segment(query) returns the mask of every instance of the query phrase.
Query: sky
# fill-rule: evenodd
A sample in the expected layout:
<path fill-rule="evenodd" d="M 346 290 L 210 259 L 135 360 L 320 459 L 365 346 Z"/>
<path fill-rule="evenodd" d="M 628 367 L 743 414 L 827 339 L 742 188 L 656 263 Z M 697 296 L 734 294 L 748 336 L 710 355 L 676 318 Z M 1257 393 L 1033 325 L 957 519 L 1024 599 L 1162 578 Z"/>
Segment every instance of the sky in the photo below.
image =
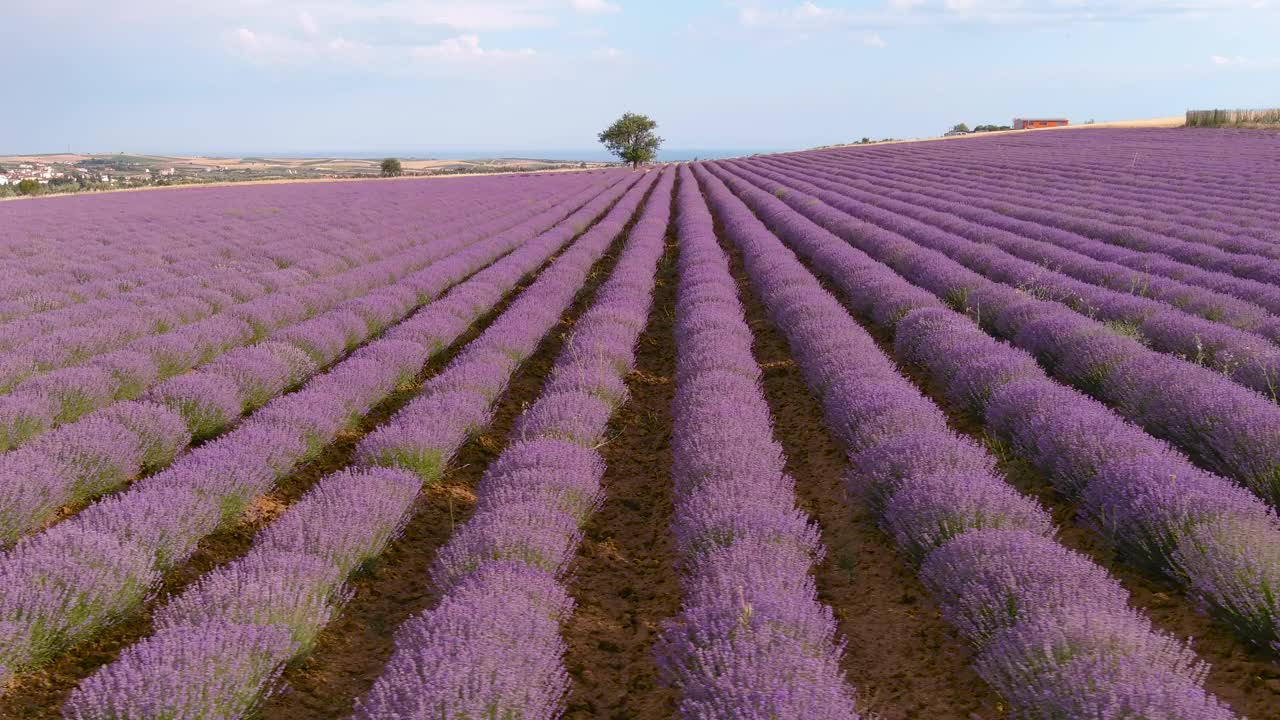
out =
<path fill-rule="evenodd" d="M 1280 0 L 687 0 L 0 0 L 0 43 L 7 66 L 0 84 L 0 154 L 73 151 L 190 154 L 380 154 L 448 156 L 599 150 L 595 135 L 625 110 L 653 116 L 668 148 L 782 150 L 872 138 L 936 136 L 956 122 L 1008 124 L 1014 116 L 1062 116 L 1075 122 L 1172 116 L 1194 107 L 1275 107 L 1280 99 Z"/>

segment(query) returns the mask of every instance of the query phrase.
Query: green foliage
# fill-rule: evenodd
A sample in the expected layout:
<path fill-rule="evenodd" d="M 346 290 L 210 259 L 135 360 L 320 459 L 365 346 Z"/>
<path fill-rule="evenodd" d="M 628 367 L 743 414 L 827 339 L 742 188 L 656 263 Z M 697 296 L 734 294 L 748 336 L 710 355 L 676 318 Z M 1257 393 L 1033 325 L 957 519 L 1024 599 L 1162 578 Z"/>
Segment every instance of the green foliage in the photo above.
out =
<path fill-rule="evenodd" d="M 635 168 L 640 164 L 652 161 L 664 139 L 654 134 L 658 124 L 646 116 L 634 113 L 627 112 L 598 136 L 600 142 L 612 153 Z"/>
<path fill-rule="evenodd" d="M 984 132 L 1008 130 L 1012 129 L 1011 126 L 1003 125 L 986 124 L 973 127 L 973 132 Z"/>
<path fill-rule="evenodd" d="M 396 158 L 387 158 L 381 161 L 381 175 L 384 177 L 394 177 L 401 176 L 403 173 L 401 162 Z"/>
<path fill-rule="evenodd" d="M 40 185 L 36 179 L 23 179 L 17 185 L 17 193 L 23 195 L 33 195 L 38 193 L 40 189 Z"/>
<path fill-rule="evenodd" d="M 950 130 L 950 132 L 957 133 L 966 133 L 970 132 L 970 128 L 968 127 L 966 123 L 961 122 L 953 126 Z"/>

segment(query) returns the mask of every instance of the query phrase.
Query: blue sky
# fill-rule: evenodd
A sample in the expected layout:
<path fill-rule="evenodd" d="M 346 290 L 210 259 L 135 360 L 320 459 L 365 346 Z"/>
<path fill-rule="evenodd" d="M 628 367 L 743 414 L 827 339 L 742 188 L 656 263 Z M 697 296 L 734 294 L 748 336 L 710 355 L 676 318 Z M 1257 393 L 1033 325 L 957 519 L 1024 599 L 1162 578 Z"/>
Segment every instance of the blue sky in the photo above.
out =
<path fill-rule="evenodd" d="M 651 114 L 671 148 L 792 149 L 873 137 L 934 136 L 953 123 L 1007 123 L 1015 115 L 1067 116 L 1074 121 L 1168 116 L 1192 107 L 1275 106 L 1280 94 L 1280 0 L 885 0 L 852 1 L 431 0 L 0 0 L 0 44 L 7 61 L 0 126 L 0 153 L 61 152 L 237 153 L 518 151 L 595 148 L 595 134 L 625 109 Z"/>

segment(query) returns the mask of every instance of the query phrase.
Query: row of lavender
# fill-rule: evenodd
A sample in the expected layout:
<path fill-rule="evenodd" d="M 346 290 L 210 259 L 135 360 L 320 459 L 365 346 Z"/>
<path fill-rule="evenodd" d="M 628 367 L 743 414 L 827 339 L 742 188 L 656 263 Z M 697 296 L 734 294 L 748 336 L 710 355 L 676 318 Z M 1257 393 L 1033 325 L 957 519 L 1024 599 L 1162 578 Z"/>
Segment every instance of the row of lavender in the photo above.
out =
<path fill-rule="evenodd" d="M 287 662 L 310 649 L 318 633 L 347 599 L 346 581 L 355 570 L 378 556 L 409 518 L 421 485 L 436 483 L 444 466 L 470 435 L 486 426 L 509 378 L 561 316 L 590 269 L 638 205 L 649 183 L 633 184 L 607 217 L 573 243 L 505 312 L 382 428 L 362 441 L 356 454 L 361 469 L 330 475 L 257 536 L 248 555 L 216 570 L 158 612 L 158 632 L 82 683 L 68 702 L 68 717 L 90 719 L 125 717 L 241 717 L 259 702 Z M 576 233 L 572 222 L 527 244 L 530 257 L 552 253 Z M 509 268 L 515 279 L 524 274 L 514 265 Z M 421 359 L 429 348 L 419 347 L 415 354 Z"/>
<path fill-rule="evenodd" d="M 898 356 L 928 369 L 954 402 L 984 421 L 989 431 L 1012 445 L 1066 496 L 1078 500 L 1087 526 L 1110 542 L 1128 562 L 1181 584 L 1200 603 L 1250 641 L 1266 648 L 1280 640 L 1280 523 L 1269 507 L 1223 478 L 1199 470 L 1170 447 L 1128 423 L 1096 401 L 1050 380 L 1029 355 L 995 341 L 965 316 L 947 310 L 939 300 L 764 191 L 713 165 L 711 171 L 753 208 L 773 231 L 838 287 L 861 316 L 895 335 Z"/>
<path fill-rule="evenodd" d="M 1100 133 L 990 139 L 980 143 L 945 146 L 883 147 L 858 155 L 842 150 L 814 154 L 848 161 L 883 160 L 908 165 L 921 162 L 942 166 L 961 164 L 980 177 L 1008 181 L 1020 178 L 1044 190 L 1047 198 L 1073 198 L 1062 204 L 1075 204 L 1075 198 L 1090 198 L 1104 203 L 1111 199 L 1162 208 L 1165 216 L 1199 220 L 1177 227 L 1167 224 L 1162 229 L 1172 235 L 1209 244 L 1210 238 L 1275 241 L 1274 223 L 1280 216 L 1275 207 L 1275 173 L 1257 159 L 1274 150 L 1274 136 L 1265 133 L 1189 132 L 1114 130 Z"/>
<path fill-rule="evenodd" d="M 681 562 L 684 598 L 680 615 L 665 626 L 656 649 L 665 680 L 681 691 L 679 714 L 684 718 L 857 718 L 853 693 L 839 665 L 842 653 L 831 608 L 819 602 L 811 570 L 824 551 L 815 525 L 796 505 L 793 479 L 784 473 L 784 453 L 772 435 L 772 418 L 760 385 L 760 370 L 751 353 L 752 338 L 725 255 L 718 245 L 711 217 L 688 166 L 680 168 L 677 216 L 680 244 L 675 333 L 677 353 L 672 435 L 674 499 L 673 530 Z"/>
<path fill-rule="evenodd" d="M 855 173 L 843 165 L 812 162 L 803 168 L 801 163 L 775 164 L 775 169 L 786 170 L 849 185 L 861 201 L 944 230 L 959 237 L 993 247 L 1050 270 L 1049 277 L 1060 283 L 1056 273 L 1123 293 L 1162 301 L 1123 305 L 1108 311 L 1117 315 L 1132 315 L 1137 323 L 1158 312 L 1171 312 L 1162 302 L 1188 313 L 1276 341 L 1280 336 L 1280 320 L 1273 314 L 1280 289 L 1263 278 L 1246 279 L 1150 253 L 1141 253 L 1065 230 L 1008 216 L 989 208 L 1024 202 L 1017 194 L 1001 193 L 999 201 L 988 200 L 991 189 L 961 194 L 945 188 L 913 182 L 914 178 L 877 169 Z M 1114 255 L 1129 261 L 1123 265 L 1110 260 Z M 1072 285 L 1050 285 L 1061 293 Z M 1158 273 L 1149 272 L 1153 255 Z M 1256 258 L 1272 266 L 1275 260 Z M 1208 337 L 1205 345 L 1214 345 L 1214 338 Z"/>
<path fill-rule="evenodd" d="M 44 435 L 31 444 L 0 457 L 0 537 L 6 544 L 52 520 L 63 506 L 80 504 L 170 463 L 192 440 L 213 436 L 290 387 L 294 387 L 449 287 L 508 251 L 530 235 L 559 221 L 567 210 L 544 210 L 537 205 L 439 244 L 424 258 L 437 260 L 391 284 L 296 325 L 283 327 L 268 342 L 232 350 L 206 365 L 156 385 L 140 402 L 119 402 Z M 537 217 L 538 222 L 522 231 L 509 231 L 511 227 Z M 588 196 L 580 192 L 579 203 Z"/>
<path fill-rule="evenodd" d="M 522 215 L 507 208 L 442 225 L 427 243 L 406 237 L 384 242 L 385 248 L 367 251 L 367 261 L 350 269 L 341 264 L 331 273 L 313 276 L 296 269 L 299 276 L 288 286 L 262 293 L 253 293 L 244 303 L 205 303 L 197 298 L 190 298 L 202 308 L 191 317 L 200 321 L 164 332 L 143 316 L 145 309 L 96 323 L 89 330 L 74 328 L 42 337 L 38 343 L 24 342 L 19 350 L 0 358 L 4 374 L 0 386 L 12 389 L 12 394 L 0 398 L 0 449 L 11 447 L 57 423 L 69 421 L 117 399 L 131 399 L 163 379 L 185 371 L 236 347 L 271 336 L 343 304 L 350 310 L 363 311 L 359 297 L 419 269 L 438 258 L 490 233 L 510 226 Z M 67 365 L 79 365 L 45 373 L 40 371 Z M 175 304 L 162 299 L 164 313 Z M 525 216 L 532 210 L 521 202 Z"/>
<path fill-rule="evenodd" d="M 1141 293 L 1111 290 L 1091 283 L 1097 268 L 1079 268 L 1083 281 L 1017 256 L 1042 257 L 1043 253 L 1019 235 L 979 228 L 988 244 L 967 239 L 962 233 L 973 224 L 945 213 L 918 208 L 917 204 L 892 201 L 867 202 L 871 195 L 830 179 L 818 168 L 806 172 L 762 170 L 763 176 L 786 183 L 802 183 L 801 188 L 819 193 L 824 201 L 884 229 L 909 237 L 918 245 L 943 253 L 958 263 L 993 281 L 1012 286 L 1027 294 L 1063 304 L 1088 317 L 1131 326 L 1143 341 L 1157 350 L 1184 358 L 1212 369 L 1274 400 L 1280 391 L 1280 348 L 1272 341 L 1280 339 L 1280 318 L 1267 316 L 1257 328 L 1258 335 L 1188 313 L 1195 312 L 1212 317 L 1227 313 L 1224 296 L 1204 297 L 1208 293 L 1186 286 L 1176 291 L 1184 311 L 1162 302 L 1137 295 L 1157 289 L 1149 282 L 1135 286 Z M 1062 257 L 1045 259 L 1056 269 L 1065 261 Z M 840 199 L 827 197 L 828 191 Z"/>
<path fill-rule="evenodd" d="M 824 157 L 845 168 L 872 173 L 899 171 L 898 180 L 921 179 L 916 188 L 927 188 L 931 195 L 949 181 L 972 180 L 976 174 L 982 179 L 973 196 L 981 204 L 998 208 L 1012 217 L 1018 217 L 1135 249 L 1146 249 L 1229 273 L 1233 266 L 1245 276 L 1261 266 L 1260 259 L 1280 259 L 1273 222 L 1280 220 L 1280 213 L 1269 207 L 1231 206 L 1238 194 L 1206 200 L 1201 198 L 1202 187 L 1188 193 L 1191 184 L 1176 180 L 1164 189 L 1133 190 L 1128 183 L 1078 170 L 1047 176 L 1037 167 L 983 167 L 978 158 L 962 159 L 898 157 L 894 158 L 839 156 Z"/>
<path fill-rule="evenodd" d="M 567 684 L 560 627 L 573 608 L 563 578 L 575 556 L 584 523 L 600 503 L 604 462 L 596 450 L 616 409 L 626 400 L 625 376 L 634 363 L 634 345 L 646 322 L 670 207 L 672 175 L 667 172 L 653 184 L 649 199 L 634 226 L 612 275 L 598 290 L 591 306 L 574 325 L 537 401 L 517 419 L 513 441 L 486 470 L 477 488 L 474 515 L 456 531 L 436 559 L 430 575 L 444 596 L 436 607 L 408 621 L 396 634 L 396 650 L 382 676 L 357 707 L 358 718 L 453 717 L 519 717 L 528 720 L 552 719 L 560 716 Z M 595 243 L 620 234 L 640 198 L 625 198 L 613 215 L 594 229 Z M 560 296 L 552 310 L 565 308 L 565 296 Z"/>
<path fill-rule="evenodd" d="M 921 232 L 908 238 L 860 218 L 865 208 L 844 195 L 792 177 L 781 180 L 738 163 L 724 166 L 726 171 L 776 193 L 792 208 L 953 305 L 977 318 L 984 328 L 1028 351 L 1062 380 L 1094 395 L 1152 434 L 1177 445 L 1205 468 L 1228 476 L 1274 504 L 1280 502 L 1280 406 L 1209 369 L 1151 349 L 1108 326 L 1051 301 L 1042 300 L 968 270 L 941 251 L 916 244 Z"/>
<path fill-rule="evenodd" d="M 953 183 L 972 178 L 961 172 L 949 173 L 936 168 L 918 169 L 859 164 L 855 173 L 850 166 L 832 162 L 825 167 L 853 186 L 878 193 L 868 200 L 875 203 L 879 196 L 895 201 L 913 203 L 974 222 L 967 236 L 980 241 L 984 236 L 981 227 L 1018 234 L 1041 253 L 1024 255 L 1026 259 L 1072 272 L 1091 271 L 1093 280 L 1113 289 L 1158 297 L 1176 305 L 1187 302 L 1180 286 L 1195 286 L 1232 299 L 1215 298 L 1209 306 L 1201 301 L 1198 313 L 1252 331 L 1280 311 L 1280 288 L 1263 281 L 1237 277 L 1229 273 L 1176 259 L 1177 249 L 1170 250 L 1174 257 L 1163 255 L 1150 248 L 1162 246 L 1158 235 L 1143 241 L 1120 240 L 1124 247 L 1095 237 L 1128 237 L 1123 215 L 1117 217 L 1093 210 L 1088 224 L 1064 212 L 1070 210 L 1017 186 L 1004 186 L 1000 181 L 983 179 L 983 186 L 964 192 L 955 191 Z M 1117 206 L 1114 199 L 1108 209 L 1120 211 L 1142 211 L 1142 207 Z M 775 165 L 802 169 L 800 161 Z M 1083 258 L 1091 258 L 1098 263 L 1082 266 Z"/>
<path fill-rule="evenodd" d="M 251 232 L 259 228 L 224 228 L 224 236 L 200 248 L 200 254 L 175 264 L 161 263 L 114 278 L 96 280 L 94 294 L 81 302 L 12 319 L 0 325 L 0 365 L 11 369 L 0 380 L 0 390 L 22 378 L 17 371 L 45 370 L 81 362 L 91 355 L 119 347 L 133 338 L 161 332 L 211 316 L 229 307 L 284 290 L 297 291 L 298 286 L 373 262 L 448 234 L 447 223 L 458 224 L 459 213 L 502 214 L 513 202 L 534 199 L 534 184 L 514 189 L 507 203 L 484 201 L 466 203 L 460 198 L 442 206 L 402 207 L 394 219 L 407 224 L 416 219 L 430 224 L 431 230 L 387 232 L 377 226 L 353 237 L 319 231 L 313 221 L 286 233 L 269 234 L 265 243 Z M 167 258 L 182 241 L 171 235 L 152 239 Z M 84 290 L 74 286 L 58 288 L 58 294 L 80 297 Z M 146 251 L 132 242 L 122 242 L 116 252 Z M 159 224 L 170 218 L 157 218 Z"/>
<path fill-rule="evenodd" d="M 0 596 L 0 676 L 48 662 L 73 645 L 134 612 L 147 598 L 164 572 L 188 558 L 202 539 L 219 528 L 237 523 L 242 509 L 329 442 L 421 368 L 426 360 L 457 339 L 524 276 L 538 267 L 580 227 L 585 227 L 615 201 L 631 183 L 619 175 L 601 194 L 590 190 L 564 204 L 559 216 L 586 202 L 552 230 L 535 236 L 544 220 L 536 217 L 510 230 L 518 248 L 299 389 L 272 402 L 228 434 L 185 455 L 166 470 L 137 483 L 126 492 L 94 504 L 71 519 L 22 542 L 0 558 L 4 589 Z M 441 263 L 435 276 L 442 289 L 471 273 L 462 257 L 455 263 Z"/>
<path fill-rule="evenodd" d="M 982 448 L 951 431 L 942 412 L 909 383 L 842 306 L 722 182 L 699 168 L 698 173 L 730 240 L 741 250 L 748 275 L 759 292 L 772 321 L 786 336 L 807 384 L 821 401 L 828 425 L 850 453 L 850 490 L 866 498 L 879 513 L 886 531 L 909 557 L 921 562 L 920 574 L 962 636 L 977 649 L 977 671 L 1011 703 L 1014 716 L 1027 718 L 1100 717 L 1232 718 L 1232 713 L 1201 688 L 1207 668 L 1179 641 L 1153 629 L 1149 620 L 1128 606 L 1127 592 L 1104 569 L 1053 541 L 1053 521 L 1038 504 L 1014 490 L 994 471 L 994 461 Z M 851 275 L 850 283 L 896 309 L 923 302 L 920 291 L 886 295 L 893 273 L 866 260 L 862 267 L 822 265 L 833 274 Z M 787 224 L 786 211 L 774 206 L 773 222 Z M 748 202 L 763 209 L 763 198 L 748 192 Z"/>
<path fill-rule="evenodd" d="M 1280 218 L 1272 203 L 1240 202 L 1258 184 L 1239 180 L 1219 188 L 1208 188 L 1182 177 L 1153 178 L 1145 187 L 1135 187 L 1133 176 L 1081 166 L 1051 170 L 1048 163 L 1031 161 L 1013 162 L 988 156 L 918 157 L 913 153 L 890 157 L 878 155 L 816 155 L 849 167 L 874 171 L 901 167 L 904 177 L 929 175 L 922 187 L 950 180 L 977 181 L 977 196 L 987 203 L 999 201 L 986 190 L 1010 193 L 1002 208 L 1015 215 L 1025 211 L 1044 217 L 1075 231 L 1128 246 L 1157 248 L 1229 270 L 1232 264 L 1253 256 L 1276 259 L 1280 252 L 1274 225 Z M 1076 148 L 1077 154 L 1089 154 L 1098 146 L 1085 140 Z M 1247 274 L 1250 270 L 1246 264 L 1237 268 Z"/>
<path fill-rule="evenodd" d="M 163 292 L 169 285 L 197 291 L 191 280 L 216 276 L 223 283 L 241 270 L 321 270 L 336 261 L 351 267 L 363 261 L 362 248 L 369 243 L 412 234 L 457 217 L 459 210 L 477 207 L 477 197 L 536 197 L 539 181 L 520 176 L 448 183 L 411 183 L 379 187 L 375 184 L 324 184 L 185 190 L 179 194 L 140 194 L 67 198 L 47 202 L 8 204 L 0 210 L 0 271 L 8 282 L 0 289 L 0 323 L 35 314 L 63 319 L 88 312 L 79 305 L 140 290 Z M 237 292 L 253 286 L 232 285 Z M 294 274 L 284 271 L 281 281 Z"/>

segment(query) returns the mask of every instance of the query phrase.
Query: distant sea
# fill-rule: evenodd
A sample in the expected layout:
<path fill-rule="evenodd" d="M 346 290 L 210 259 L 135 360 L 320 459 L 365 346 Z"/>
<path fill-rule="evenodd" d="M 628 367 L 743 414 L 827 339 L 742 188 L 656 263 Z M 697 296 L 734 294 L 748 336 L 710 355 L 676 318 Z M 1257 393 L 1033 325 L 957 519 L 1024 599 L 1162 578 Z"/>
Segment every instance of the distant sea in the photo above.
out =
<path fill-rule="evenodd" d="M 277 158 L 346 158 L 357 159 L 395 157 L 402 159 L 448 159 L 479 160 L 508 158 L 566 161 L 607 161 L 617 159 L 602 149 L 560 150 L 535 149 L 493 150 L 442 149 L 438 150 L 390 150 L 378 152 L 361 151 L 321 150 L 302 152 L 266 152 L 175 153 L 184 156 L 190 155 L 235 158 L 254 157 Z M 658 159 L 662 161 L 682 161 L 744 156 L 761 153 L 786 152 L 783 148 L 673 148 L 660 151 Z"/>

